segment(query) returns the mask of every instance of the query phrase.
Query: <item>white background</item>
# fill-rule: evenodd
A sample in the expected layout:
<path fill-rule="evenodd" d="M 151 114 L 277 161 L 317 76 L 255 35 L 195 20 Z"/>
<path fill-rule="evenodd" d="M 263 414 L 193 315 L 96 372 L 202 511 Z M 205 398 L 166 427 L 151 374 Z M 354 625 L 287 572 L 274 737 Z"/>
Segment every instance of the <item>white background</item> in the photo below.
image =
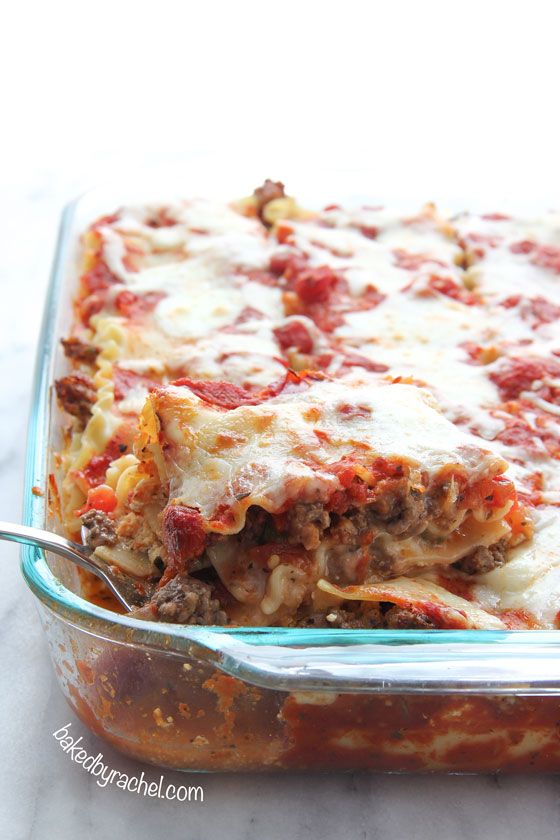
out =
<path fill-rule="evenodd" d="M 174 167 L 185 184 L 191 169 L 215 159 L 241 171 L 248 165 L 278 179 L 295 169 L 360 170 L 372 199 L 417 202 L 434 199 L 446 205 L 499 210 L 560 207 L 560 14 L 556 2 L 401 2 L 293 2 L 166 2 L 32 2 L 24 0 L 1 12 L 0 29 L 0 397 L 0 517 L 19 518 L 25 422 L 35 343 L 61 205 L 88 186 L 126 173 L 140 180 L 146 169 L 159 164 Z M 3 590 L 0 596 L 0 817 L 2 838 L 128 837 L 211 838 L 227 830 L 230 837 L 336 837 L 429 838 L 436 832 L 450 838 L 558 838 L 560 833 L 559 784 L 555 779 L 316 777 L 214 777 L 207 779 L 205 806 L 168 806 L 140 800 L 120 791 L 99 790 L 57 750 L 50 733 L 71 718 L 53 682 L 33 605 L 18 576 L 16 550 L 2 547 Z M 111 752 L 113 766 L 124 769 L 126 762 Z"/>

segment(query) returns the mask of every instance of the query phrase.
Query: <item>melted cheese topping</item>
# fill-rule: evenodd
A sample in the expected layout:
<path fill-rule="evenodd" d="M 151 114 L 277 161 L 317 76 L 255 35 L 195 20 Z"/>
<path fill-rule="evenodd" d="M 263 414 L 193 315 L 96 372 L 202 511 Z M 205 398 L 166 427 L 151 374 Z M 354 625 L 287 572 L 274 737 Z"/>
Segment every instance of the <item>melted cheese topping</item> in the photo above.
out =
<path fill-rule="evenodd" d="M 176 223 L 169 226 L 153 228 L 146 221 L 158 208 L 125 208 L 113 224 L 100 227 L 105 262 L 122 285 L 111 288 L 108 299 L 115 300 L 123 288 L 136 295 L 157 294 L 161 296 L 150 315 L 126 321 L 126 338 L 119 365 L 140 372 L 169 373 L 170 378 L 186 375 L 203 378 L 223 378 L 241 385 L 263 386 L 281 374 L 282 366 L 277 359 L 283 355 L 273 331 L 286 319 L 280 288 L 250 279 L 246 272 L 265 270 L 275 246 L 266 236 L 261 223 L 245 217 L 226 206 L 202 200 L 168 206 L 165 213 Z"/>
<path fill-rule="evenodd" d="M 410 385 L 385 385 L 363 378 L 332 382 L 327 380 L 301 384 L 258 405 L 247 405 L 226 411 L 207 405 L 186 387 L 169 386 L 153 392 L 144 419 L 146 427 L 152 429 L 149 443 L 162 448 L 158 462 L 165 462 L 165 479 L 171 481 L 171 497 L 182 504 L 199 509 L 206 520 L 213 520 L 224 503 L 235 513 L 235 523 L 222 532 L 236 533 L 243 525 L 244 513 L 250 505 L 258 505 L 271 512 L 277 512 L 290 500 L 325 501 L 341 484 L 330 466 L 349 456 L 360 464 L 371 464 L 378 458 L 402 460 L 433 477 L 444 467 L 452 465 L 465 472 L 471 480 L 501 472 L 506 466 L 505 462 L 481 447 L 442 415 L 428 392 Z M 154 430 L 154 417 L 158 422 L 158 430 Z"/>

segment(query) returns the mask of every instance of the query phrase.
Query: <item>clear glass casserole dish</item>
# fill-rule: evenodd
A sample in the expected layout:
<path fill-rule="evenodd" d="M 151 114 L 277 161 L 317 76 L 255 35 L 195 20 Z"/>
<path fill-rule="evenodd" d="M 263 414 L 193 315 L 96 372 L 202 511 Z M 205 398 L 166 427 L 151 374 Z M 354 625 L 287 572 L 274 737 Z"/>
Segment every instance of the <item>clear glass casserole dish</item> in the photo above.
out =
<path fill-rule="evenodd" d="M 36 597 L 58 680 L 71 707 L 90 729 L 129 755 L 158 765 L 188 770 L 368 769 L 378 771 L 554 771 L 560 768 L 559 708 L 560 668 L 558 637 L 555 631 L 503 631 L 323 630 L 280 628 L 202 628 L 137 621 L 81 599 L 78 578 L 72 565 L 32 547 L 22 546 L 22 568 L 26 580 Z M 58 346 L 69 320 L 76 273 L 78 235 L 93 218 L 123 202 L 123 194 L 106 190 L 87 194 L 64 212 L 40 342 L 29 435 L 25 499 L 25 524 L 57 530 L 57 520 L 49 506 L 48 487 L 51 454 L 57 447 L 58 411 L 50 389 L 61 361 Z M 321 199 L 326 192 L 352 200 L 345 178 L 339 192 L 330 172 L 324 189 L 306 189 L 309 179 L 292 176 L 299 193 Z M 223 178 L 215 179 L 220 196 L 245 193 L 249 182 L 245 173 L 225 189 Z M 199 172 L 200 185 L 190 178 L 183 194 L 210 193 Z M 143 186 L 140 198 L 151 197 Z"/>

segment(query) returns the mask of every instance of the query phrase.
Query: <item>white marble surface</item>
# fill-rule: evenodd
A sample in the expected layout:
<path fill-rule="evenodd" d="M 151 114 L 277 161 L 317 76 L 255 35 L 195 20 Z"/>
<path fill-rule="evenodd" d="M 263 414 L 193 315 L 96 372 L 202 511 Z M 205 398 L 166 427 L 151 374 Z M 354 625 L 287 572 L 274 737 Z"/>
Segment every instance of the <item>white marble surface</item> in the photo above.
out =
<path fill-rule="evenodd" d="M 529 7 L 471 2 L 468 15 L 450 12 L 456 4 L 394 2 L 379 16 L 360 3 L 322 4 L 319 26 L 316 5 L 285 2 L 271 29 L 267 4 L 209 2 L 192 14 L 165 0 L 157 5 L 167 25 L 158 32 L 139 4 L 98 2 L 94 8 L 54 0 L 46 5 L 24 0 L 11 8 L 0 53 L 0 74 L 7 80 L 0 145 L 0 470 L 0 518 L 20 517 L 25 427 L 38 328 L 60 209 L 78 190 L 125 167 L 141 174 L 146 162 L 176 162 L 182 173 L 194 164 L 193 149 L 227 149 L 231 159 L 260 157 L 271 174 L 279 176 L 293 163 L 367 166 L 378 197 L 435 197 L 506 210 L 509 204 L 557 205 L 560 188 L 559 148 L 557 18 L 552 4 L 533 2 Z M 56 686 L 32 598 L 19 575 L 17 548 L 0 543 L 3 583 L 0 599 L 0 837 L 10 840 L 65 838 L 215 838 L 224 833 L 232 840 L 256 838 L 433 838 L 535 838 L 555 840 L 560 836 L 560 778 L 431 777 L 218 775 L 203 777 L 205 804 L 174 804 L 141 798 L 114 788 L 101 788 L 61 752 L 50 733 L 71 719 L 91 751 L 102 750 L 110 766 L 124 770 L 134 765 L 98 742 L 73 718 Z M 184 783 L 184 775 L 166 773 L 169 782 Z M 346 117 L 333 119 L 333 102 Z M 133 13 L 135 22 L 132 32 L 126 18 Z"/>

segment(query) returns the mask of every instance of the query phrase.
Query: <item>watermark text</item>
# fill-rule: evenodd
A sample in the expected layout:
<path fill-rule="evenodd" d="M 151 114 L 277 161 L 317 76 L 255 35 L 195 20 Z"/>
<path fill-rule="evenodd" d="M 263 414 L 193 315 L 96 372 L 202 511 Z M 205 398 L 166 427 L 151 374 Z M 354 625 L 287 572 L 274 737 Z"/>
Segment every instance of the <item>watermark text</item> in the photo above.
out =
<path fill-rule="evenodd" d="M 103 760 L 103 753 L 95 755 L 89 754 L 82 744 L 82 736 L 75 738 L 70 735 L 71 723 L 68 723 L 53 733 L 53 737 L 58 741 L 61 748 L 71 759 L 96 778 L 96 784 L 103 788 L 110 784 L 136 794 L 155 798 L 185 802 L 204 802 L 204 792 L 202 786 L 192 786 L 167 784 L 163 775 L 159 776 L 159 781 L 150 781 L 146 779 L 143 770 L 139 776 L 130 775 L 109 767 Z"/>

